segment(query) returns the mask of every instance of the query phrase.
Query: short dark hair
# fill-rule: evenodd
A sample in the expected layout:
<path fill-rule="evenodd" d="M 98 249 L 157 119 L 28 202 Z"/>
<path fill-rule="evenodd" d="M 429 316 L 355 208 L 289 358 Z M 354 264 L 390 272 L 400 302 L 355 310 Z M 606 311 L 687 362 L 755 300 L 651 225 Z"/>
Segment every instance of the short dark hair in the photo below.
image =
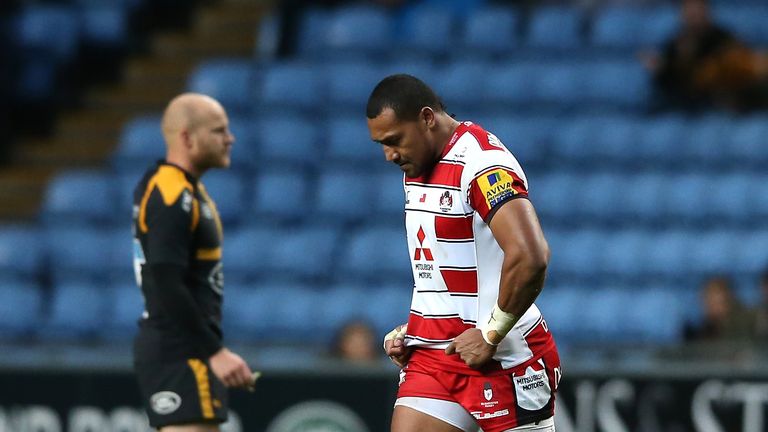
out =
<path fill-rule="evenodd" d="M 439 97 L 429 86 L 419 79 L 411 75 L 405 74 L 395 74 L 387 77 L 380 81 L 371 93 L 367 103 L 366 114 L 369 119 L 376 118 L 386 108 L 392 108 L 397 118 L 403 120 L 416 120 L 423 107 L 429 107 L 438 112 L 444 111 L 445 107 Z"/>

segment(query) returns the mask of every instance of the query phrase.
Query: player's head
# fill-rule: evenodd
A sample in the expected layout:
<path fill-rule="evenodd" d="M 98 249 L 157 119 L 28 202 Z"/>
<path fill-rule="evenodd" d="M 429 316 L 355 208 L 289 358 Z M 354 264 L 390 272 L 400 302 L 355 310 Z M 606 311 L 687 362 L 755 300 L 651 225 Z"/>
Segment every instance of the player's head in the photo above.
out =
<path fill-rule="evenodd" d="M 445 143 L 444 130 L 440 124 L 443 118 L 449 118 L 445 112 L 442 102 L 432 89 L 419 79 L 409 75 L 399 74 L 386 77 L 375 87 L 368 100 L 366 112 L 371 138 L 382 145 L 387 160 L 397 164 L 410 177 L 417 177 L 429 171 L 438 159 Z"/>
<path fill-rule="evenodd" d="M 682 0 L 681 7 L 681 18 L 685 27 L 691 30 L 700 30 L 707 27 L 710 23 L 710 13 L 708 0 Z"/>
<path fill-rule="evenodd" d="M 210 168 L 222 168 L 230 166 L 230 150 L 235 139 L 229 129 L 228 118 L 226 112 L 219 102 L 212 98 L 201 94 L 191 93 L 185 93 L 174 98 L 168 105 L 164 113 L 162 121 L 162 128 L 169 154 L 183 158 L 193 170 L 195 175 L 200 175 Z"/>

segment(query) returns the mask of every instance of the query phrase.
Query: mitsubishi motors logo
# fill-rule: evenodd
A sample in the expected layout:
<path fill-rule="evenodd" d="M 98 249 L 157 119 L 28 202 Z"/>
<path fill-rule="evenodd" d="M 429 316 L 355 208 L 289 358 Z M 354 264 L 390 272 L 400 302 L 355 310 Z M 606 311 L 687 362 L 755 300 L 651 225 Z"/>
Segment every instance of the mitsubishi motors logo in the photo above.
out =
<path fill-rule="evenodd" d="M 433 256 L 431 250 L 428 248 L 423 247 L 423 242 L 426 236 L 424 232 L 423 227 L 420 226 L 419 230 L 417 234 L 417 238 L 421 247 L 417 247 L 415 250 L 414 260 L 417 261 L 422 259 L 422 252 L 424 256 L 424 260 L 429 261 L 433 261 Z"/>

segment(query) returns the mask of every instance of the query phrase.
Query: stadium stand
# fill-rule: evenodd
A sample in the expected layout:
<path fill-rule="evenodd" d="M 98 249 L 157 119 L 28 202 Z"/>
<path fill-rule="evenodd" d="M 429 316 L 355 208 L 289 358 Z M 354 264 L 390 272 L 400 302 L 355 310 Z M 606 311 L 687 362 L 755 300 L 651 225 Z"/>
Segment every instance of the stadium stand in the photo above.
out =
<path fill-rule="evenodd" d="M 300 28 L 297 56 L 287 59 L 257 57 L 210 59 L 197 65 L 185 80 L 188 89 L 213 94 L 230 110 L 236 138 L 233 170 L 208 174 L 204 179 L 227 225 L 224 258 L 227 280 L 224 329 L 234 340 L 280 342 L 304 340 L 324 345 L 332 329 L 362 312 L 381 331 L 405 320 L 412 283 L 403 230 L 401 173 L 384 163 L 380 148 L 368 139 L 363 106 L 374 83 L 389 72 L 413 72 L 434 86 L 457 118 L 475 120 L 497 134 L 526 166 L 531 193 L 552 250 L 550 281 L 539 303 L 563 346 L 591 342 L 664 346 L 680 342 L 682 323 L 693 315 L 690 296 L 700 278 L 725 271 L 752 278 L 768 263 L 768 196 L 763 168 L 768 156 L 764 141 L 768 126 L 766 115 L 738 116 L 714 112 L 696 116 L 649 112 L 652 93 L 647 75 L 633 53 L 639 48 L 658 45 L 677 28 L 674 10 L 668 4 L 639 6 L 611 5 L 589 11 L 578 7 L 538 6 L 528 10 L 507 6 L 475 5 L 464 14 L 427 3 L 399 14 L 383 9 L 356 6 L 307 10 Z M 127 121 L 104 171 L 72 171 L 51 181 L 36 227 L 4 227 L 0 233 L 0 266 L 21 279 L 18 298 L 3 287 L 0 297 L 49 323 L 37 332 L 45 339 L 127 338 L 140 308 L 140 297 L 130 287 L 130 260 L 121 248 L 131 248 L 127 232 L 128 201 L 141 170 L 163 154 L 157 114 L 146 114 Z M 762 6 L 726 7 L 716 13 L 754 42 L 766 44 L 765 32 L 759 32 L 751 15 L 768 18 Z M 1 319 L 0 329 L 13 335 L 35 330 L 30 322 Z M 62 57 L 71 50 L 68 32 L 49 47 Z M 27 23 L 29 44 L 51 36 L 33 31 L 40 14 Z M 274 20 L 268 20 L 252 34 L 276 33 Z M 93 312 L 87 316 L 71 305 L 84 299 Z M 48 262 L 52 283 L 41 285 Z M 377 300 L 369 309 L 359 310 L 369 297 Z M 49 302 L 39 294 L 43 288 L 53 291 Z M 274 53 L 267 48 L 254 50 L 260 56 Z M 24 256 L 13 247 L 24 243 Z M 281 298 L 295 301 L 287 308 Z"/>

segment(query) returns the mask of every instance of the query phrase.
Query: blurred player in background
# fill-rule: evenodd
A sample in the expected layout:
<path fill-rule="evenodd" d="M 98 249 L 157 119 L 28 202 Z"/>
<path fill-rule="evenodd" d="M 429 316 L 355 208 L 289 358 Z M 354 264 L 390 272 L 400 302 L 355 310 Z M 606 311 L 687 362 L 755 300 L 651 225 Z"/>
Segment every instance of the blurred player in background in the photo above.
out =
<path fill-rule="evenodd" d="M 555 394 L 560 377 L 560 365 L 555 343 L 538 308 L 533 303 L 543 286 L 550 253 L 534 210 L 528 199 L 527 180 L 518 162 L 496 137 L 471 122 L 460 122 L 448 115 L 436 94 L 423 82 L 410 75 L 393 75 L 382 80 L 373 90 L 366 108 L 371 138 L 382 145 L 386 160 L 398 164 L 404 173 L 406 229 L 415 282 L 409 321 L 385 337 L 385 352 L 402 370 L 391 426 L 393 432 L 431 431 L 435 432 L 472 431 L 553 431 Z"/>
<path fill-rule="evenodd" d="M 165 111 L 162 121 L 162 130 L 167 148 L 166 158 L 150 168 L 139 182 L 134 194 L 134 263 L 137 279 L 145 301 L 145 308 L 134 347 L 135 369 L 151 426 L 167 432 L 219 431 L 218 425 L 227 419 L 227 387 L 249 388 L 252 384 L 251 371 L 243 359 L 222 345 L 221 318 L 223 279 L 221 262 L 222 226 L 214 203 L 199 178 L 210 168 L 228 168 L 234 136 L 229 132 L 226 112 L 216 100 L 200 94 L 184 94 L 172 99 Z"/>

